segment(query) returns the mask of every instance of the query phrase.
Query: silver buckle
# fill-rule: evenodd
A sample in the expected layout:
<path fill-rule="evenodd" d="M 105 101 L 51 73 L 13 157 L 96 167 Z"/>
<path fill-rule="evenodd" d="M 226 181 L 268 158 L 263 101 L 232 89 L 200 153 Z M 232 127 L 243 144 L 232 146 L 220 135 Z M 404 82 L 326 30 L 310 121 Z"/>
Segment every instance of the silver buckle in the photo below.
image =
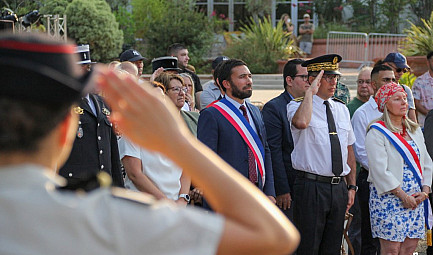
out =
<path fill-rule="evenodd" d="M 341 177 L 332 177 L 331 182 L 332 185 L 336 185 L 340 183 Z"/>

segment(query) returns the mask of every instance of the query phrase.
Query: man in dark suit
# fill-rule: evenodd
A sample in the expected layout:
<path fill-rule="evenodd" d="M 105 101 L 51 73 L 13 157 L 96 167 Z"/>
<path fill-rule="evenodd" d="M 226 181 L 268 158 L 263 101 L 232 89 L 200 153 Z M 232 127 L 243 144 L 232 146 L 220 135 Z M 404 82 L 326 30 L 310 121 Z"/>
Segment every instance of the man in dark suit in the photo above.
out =
<path fill-rule="evenodd" d="M 59 170 L 59 174 L 68 180 L 68 188 L 75 189 L 81 188 L 86 189 L 88 185 L 87 180 L 92 180 L 101 171 L 108 173 L 112 178 L 114 186 L 124 187 L 124 184 L 119 155 L 117 139 L 110 121 L 109 122 L 110 111 L 100 95 L 90 93 L 83 97 L 79 105 L 74 108 L 75 113 L 79 115 L 80 118 L 76 136 L 71 153 L 67 161 Z M 92 63 L 90 59 L 90 53 L 87 45 L 87 52 L 83 52 L 78 49 L 77 52 L 80 57 L 79 65 Z"/>
<path fill-rule="evenodd" d="M 287 105 L 292 99 L 304 96 L 306 90 L 309 86 L 307 68 L 300 65 L 305 61 L 298 59 L 294 59 L 287 62 L 283 69 L 284 87 L 285 91 L 265 104 L 262 111 L 263 119 L 266 128 L 267 136 L 267 140 L 271 152 L 272 164 L 275 185 L 276 197 L 276 203 L 291 220 L 293 220 L 293 212 L 291 208 L 292 196 L 292 188 L 296 174 L 292 166 L 291 159 L 291 153 L 293 149 L 293 141 L 290 129 L 290 125 L 287 118 Z"/>
<path fill-rule="evenodd" d="M 202 111 L 198 122 L 197 137 L 201 141 L 213 150 L 223 159 L 262 190 L 271 200 L 275 202 L 275 192 L 270 151 L 266 139 L 266 130 L 260 112 L 257 107 L 245 101 L 245 98 L 249 98 L 252 94 L 252 83 L 251 74 L 247 66 L 243 61 L 235 59 L 224 61 L 221 65 L 218 74 L 218 79 L 225 93 L 225 97 L 210 107 Z M 205 209 L 208 205 L 204 203 Z"/>

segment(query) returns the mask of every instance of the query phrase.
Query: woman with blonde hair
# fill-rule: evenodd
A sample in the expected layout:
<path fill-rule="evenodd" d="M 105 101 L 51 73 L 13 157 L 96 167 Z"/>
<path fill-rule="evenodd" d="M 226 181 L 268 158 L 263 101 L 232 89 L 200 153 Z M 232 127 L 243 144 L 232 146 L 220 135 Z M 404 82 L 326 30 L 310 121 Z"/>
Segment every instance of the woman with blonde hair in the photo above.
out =
<path fill-rule="evenodd" d="M 411 254 L 415 251 L 419 239 L 424 237 L 425 231 L 425 224 L 430 227 L 431 208 L 428 202 L 428 194 L 431 190 L 433 162 L 427 152 L 422 132 L 419 126 L 406 117 L 408 105 L 406 98 L 406 93 L 402 87 L 394 83 L 390 83 L 382 86 L 377 92 L 375 98 L 379 110 L 383 115 L 369 126 L 365 142 L 370 170 L 368 179 L 370 183 L 370 199 L 369 203 L 372 234 L 373 238 L 379 237 L 382 254 Z"/>
<path fill-rule="evenodd" d="M 179 76 L 181 76 L 187 89 L 187 91 L 185 94 L 185 104 L 182 110 L 189 111 L 198 111 L 195 106 L 194 96 L 195 92 L 195 87 L 194 82 L 191 76 L 187 73 L 180 73 Z"/>

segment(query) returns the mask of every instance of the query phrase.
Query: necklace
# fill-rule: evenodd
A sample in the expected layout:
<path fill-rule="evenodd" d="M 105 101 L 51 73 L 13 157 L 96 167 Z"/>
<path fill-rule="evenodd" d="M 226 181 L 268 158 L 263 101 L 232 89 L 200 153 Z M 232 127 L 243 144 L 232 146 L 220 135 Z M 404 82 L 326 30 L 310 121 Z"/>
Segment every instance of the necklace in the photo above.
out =
<path fill-rule="evenodd" d="M 403 137 L 406 136 L 406 129 L 404 125 L 403 124 L 402 129 L 398 128 L 395 129 L 397 129 L 399 134 Z"/>

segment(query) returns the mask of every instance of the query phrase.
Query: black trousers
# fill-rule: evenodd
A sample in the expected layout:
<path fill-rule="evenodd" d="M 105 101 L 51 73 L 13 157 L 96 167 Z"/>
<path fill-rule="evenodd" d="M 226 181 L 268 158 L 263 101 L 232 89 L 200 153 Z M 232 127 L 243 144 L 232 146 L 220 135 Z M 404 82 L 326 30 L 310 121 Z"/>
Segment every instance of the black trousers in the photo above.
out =
<path fill-rule="evenodd" d="M 334 185 L 327 183 L 306 179 L 301 177 L 297 177 L 294 184 L 294 223 L 300 232 L 301 236 L 301 242 L 297 251 L 297 255 L 333 255 L 340 254 L 344 226 L 345 212 L 347 207 L 348 195 L 347 184 L 343 180 L 338 184 Z"/>
<path fill-rule="evenodd" d="M 369 188 L 369 182 L 367 182 L 368 175 L 368 171 L 362 168 L 358 176 L 357 182 L 358 188 L 358 199 L 361 211 L 361 255 L 380 255 L 380 244 L 378 238 L 372 238 L 370 218 L 369 203 L 369 197 L 370 193 Z"/>
<path fill-rule="evenodd" d="M 351 252 L 349 249 L 348 253 L 350 255 L 361 255 L 361 225 L 362 227 L 361 218 L 361 211 L 359 203 L 359 196 L 358 193 L 355 197 L 354 203 L 350 209 L 349 211 L 353 216 L 351 224 L 348 231 L 348 236 L 354 250 L 354 254 L 351 254 Z"/>

